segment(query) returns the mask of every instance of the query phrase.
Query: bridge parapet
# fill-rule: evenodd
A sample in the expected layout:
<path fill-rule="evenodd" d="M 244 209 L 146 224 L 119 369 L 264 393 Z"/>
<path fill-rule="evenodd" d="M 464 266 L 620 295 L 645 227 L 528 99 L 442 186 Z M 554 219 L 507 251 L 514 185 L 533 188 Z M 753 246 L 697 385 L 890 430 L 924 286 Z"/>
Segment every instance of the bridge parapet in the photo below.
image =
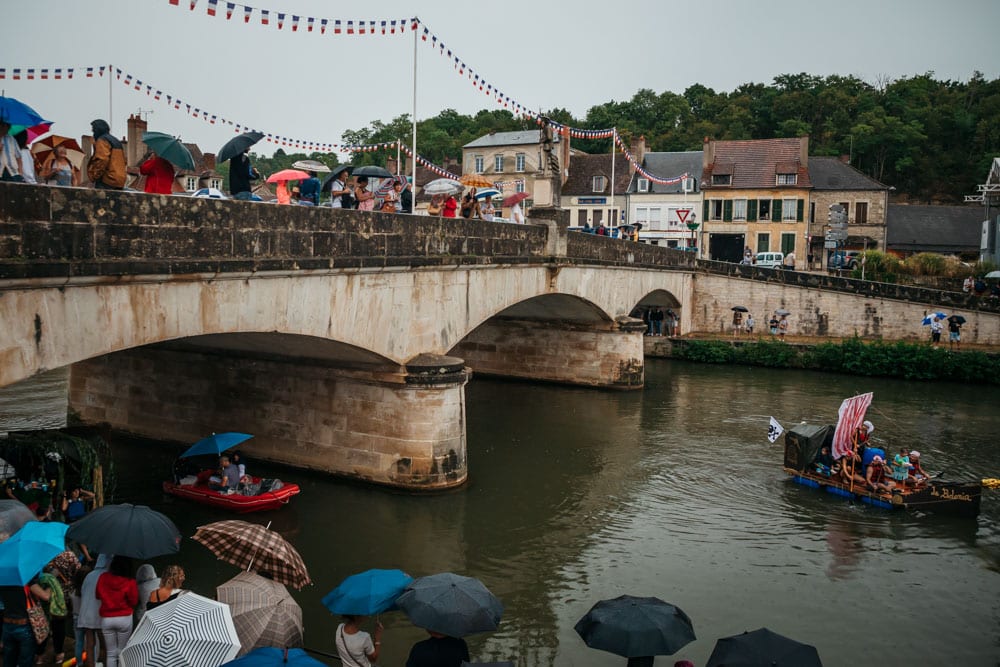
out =
<path fill-rule="evenodd" d="M 846 278 L 823 273 L 801 272 L 707 260 L 698 260 L 696 268 L 703 272 L 787 286 L 846 293 L 873 299 L 886 299 L 923 304 L 935 304 L 945 310 L 975 310 L 992 313 L 1000 313 L 1000 300 L 980 297 L 970 294 L 924 287 Z"/>

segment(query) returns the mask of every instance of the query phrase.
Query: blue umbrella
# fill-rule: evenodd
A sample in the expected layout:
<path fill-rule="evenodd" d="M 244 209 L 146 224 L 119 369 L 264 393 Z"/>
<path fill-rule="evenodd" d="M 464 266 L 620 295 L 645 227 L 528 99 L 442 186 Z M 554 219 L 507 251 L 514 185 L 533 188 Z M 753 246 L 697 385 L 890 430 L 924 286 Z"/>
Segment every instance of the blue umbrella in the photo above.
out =
<path fill-rule="evenodd" d="M 24 586 L 56 556 L 65 550 L 65 536 L 68 525 L 58 522 L 41 522 L 33 521 L 26 524 L 16 533 L 0 545 L 0 585 L 9 586 Z"/>
<path fill-rule="evenodd" d="M 448 572 L 415 579 L 398 599 L 397 604 L 416 626 L 453 637 L 462 637 L 476 633 L 496 630 L 500 622 L 503 610 L 503 604 L 477 579 Z"/>
<path fill-rule="evenodd" d="M 214 434 L 200 440 L 194 444 L 179 457 L 184 458 L 194 456 L 212 454 L 219 455 L 223 452 L 253 437 L 252 435 L 238 432 L 223 432 L 225 433 Z"/>
<path fill-rule="evenodd" d="M 394 608 L 396 600 L 414 579 L 397 568 L 393 570 L 371 569 L 364 572 L 349 576 L 322 599 L 322 603 L 334 614 L 369 615 L 378 614 Z"/>
<path fill-rule="evenodd" d="M 477 191 L 476 198 L 478 200 L 482 200 L 488 198 L 493 198 L 501 195 L 503 193 L 501 191 L 495 188 L 486 188 Z"/>
<path fill-rule="evenodd" d="M 930 314 L 923 318 L 922 323 L 925 326 L 930 325 L 935 318 L 944 320 L 947 316 L 944 312 L 936 312 Z"/>
<path fill-rule="evenodd" d="M 311 657 L 301 648 L 287 648 L 263 647 L 254 650 L 240 658 L 225 663 L 220 667 L 277 667 L 287 665 L 294 667 L 326 667 L 323 663 Z"/>
<path fill-rule="evenodd" d="M 30 107 L 14 98 L 0 96 L 0 120 L 12 125 L 21 125 L 29 127 L 35 126 L 45 122 L 51 122 L 44 119 L 35 111 Z"/>

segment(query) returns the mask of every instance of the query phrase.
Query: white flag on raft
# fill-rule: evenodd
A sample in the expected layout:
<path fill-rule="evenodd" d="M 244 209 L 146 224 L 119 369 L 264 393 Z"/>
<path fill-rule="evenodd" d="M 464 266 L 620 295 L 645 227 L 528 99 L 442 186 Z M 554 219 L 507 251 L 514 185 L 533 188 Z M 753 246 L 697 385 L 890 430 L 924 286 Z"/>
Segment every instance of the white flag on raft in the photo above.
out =
<path fill-rule="evenodd" d="M 770 422 L 768 430 L 768 439 L 770 443 L 774 443 L 780 437 L 784 430 L 778 421 L 772 416 L 770 418 Z"/>

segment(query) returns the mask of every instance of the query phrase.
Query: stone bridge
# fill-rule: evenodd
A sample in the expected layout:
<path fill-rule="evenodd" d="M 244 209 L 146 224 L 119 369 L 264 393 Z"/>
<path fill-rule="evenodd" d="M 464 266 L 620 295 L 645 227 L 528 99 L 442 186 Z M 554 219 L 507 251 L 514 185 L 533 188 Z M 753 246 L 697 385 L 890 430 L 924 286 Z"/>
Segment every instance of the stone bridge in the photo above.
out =
<path fill-rule="evenodd" d="M 191 442 L 213 431 L 240 430 L 257 434 L 246 449 L 257 457 L 405 488 L 443 488 L 467 479 L 464 388 L 472 372 L 613 389 L 641 389 L 643 382 L 643 324 L 627 316 L 638 304 L 671 307 L 680 313 L 683 333 L 723 330 L 737 302 L 762 315 L 778 307 L 789 309 L 797 332 L 818 335 L 902 338 L 920 335 L 919 321 L 926 311 L 962 309 L 968 318 L 966 339 L 1000 344 L 1000 308 L 965 295 L 699 261 L 684 252 L 568 232 L 565 212 L 536 209 L 528 226 L 449 219 L 0 183 L 0 387 L 27 381 L 44 370 L 70 367 L 69 405 L 81 418 L 159 439 Z"/>

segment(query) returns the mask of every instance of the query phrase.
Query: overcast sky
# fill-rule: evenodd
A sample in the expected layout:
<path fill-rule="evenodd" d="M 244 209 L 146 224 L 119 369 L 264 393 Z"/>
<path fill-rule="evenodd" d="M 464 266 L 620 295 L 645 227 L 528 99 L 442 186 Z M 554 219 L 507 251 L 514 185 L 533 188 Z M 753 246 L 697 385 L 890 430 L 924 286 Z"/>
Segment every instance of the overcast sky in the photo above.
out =
<path fill-rule="evenodd" d="M 508 97 L 532 109 L 566 108 L 579 118 L 593 105 L 630 98 L 640 88 L 680 93 L 695 82 L 724 92 L 748 81 L 769 83 L 779 73 L 851 74 L 870 82 L 882 77 L 901 77 L 933 71 L 939 79 L 967 80 L 976 69 L 992 79 L 1000 76 L 1000 2 L 993 0 L 843 0 L 836 3 L 777 0 L 717 0 L 708 2 L 507 0 L 492 3 L 404 2 L 334 3 L 327 0 L 246 0 L 228 22 L 222 0 L 216 18 L 205 14 L 210 0 L 199 0 L 193 12 L 185 0 L 176 8 L 166 0 L 36 0 L 4 3 L 3 67 L 8 69 L 3 94 L 23 100 L 56 124 L 52 131 L 76 137 L 89 132 L 89 120 L 109 117 L 109 78 L 86 79 L 78 68 L 73 81 L 11 80 L 11 68 L 76 67 L 110 63 L 144 82 L 142 92 L 111 79 L 112 131 L 123 136 L 127 114 L 147 110 L 150 129 L 173 133 L 212 153 L 233 135 L 233 128 L 198 120 L 144 94 L 146 84 L 213 114 L 269 133 L 315 142 L 340 143 L 343 132 L 413 111 L 414 35 L 319 35 L 319 20 L 396 20 L 416 16 L 460 59 Z M 417 116 L 424 119 L 450 107 L 466 114 L 501 107 L 473 86 L 430 42 L 417 41 Z M 244 3 L 256 7 L 249 25 L 241 17 Z M 260 25 L 260 9 L 271 9 L 270 26 Z M 288 14 L 282 31 L 276 27 L 278 11 Z M 291 14 L 301 15 L 298 32 L 291 31 Z M 309 15 L 317 20 L 313 33 L 305 32 Z M 270 153 L 275 148 L 262 142 L 257 152 Z"/>

